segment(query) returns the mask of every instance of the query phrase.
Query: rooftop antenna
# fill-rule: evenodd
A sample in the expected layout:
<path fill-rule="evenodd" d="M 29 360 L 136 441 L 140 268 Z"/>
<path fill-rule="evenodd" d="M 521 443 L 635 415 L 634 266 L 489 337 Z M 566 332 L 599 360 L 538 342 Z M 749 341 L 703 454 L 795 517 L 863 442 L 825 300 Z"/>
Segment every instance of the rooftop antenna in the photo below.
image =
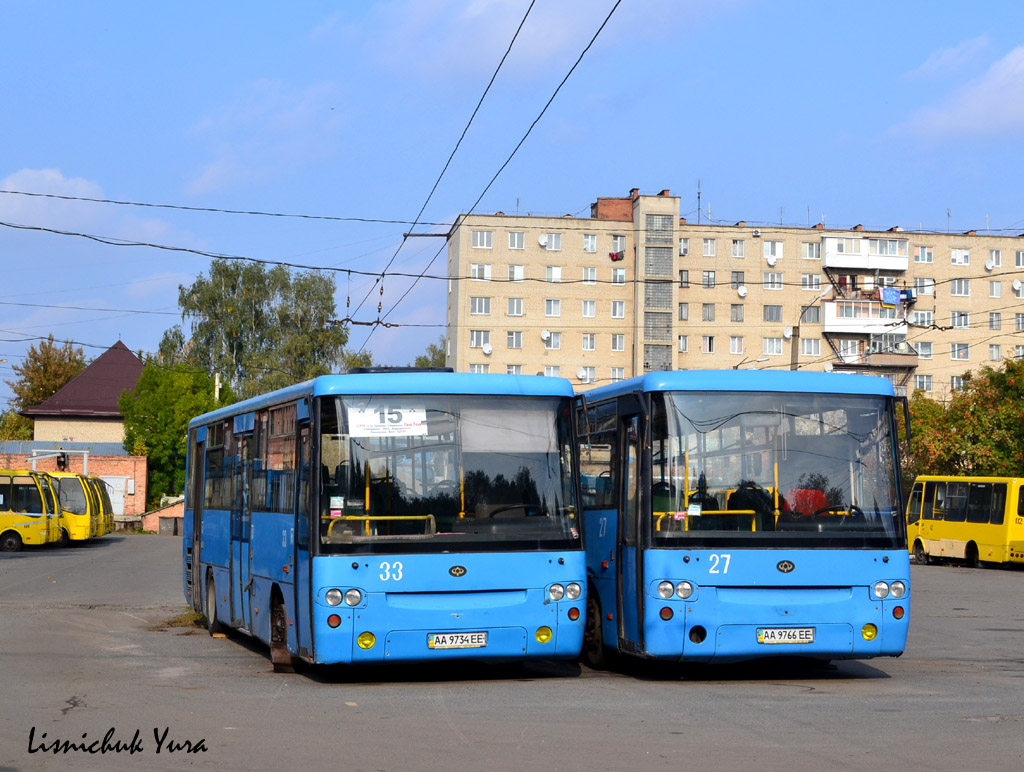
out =
<path fill-rule="evenodd" d="M 701 222 L 701 182 L 698 178 L 697 193 L 697 202 L 698 224 L 702 223 Z"/>
<path fill-rule="evenodd" d="M 808 204 L 807 209 L 807 224 L 809 228 L 811 224 L 810 215 L 810 208 Z"/>
<path fill-rule="evenodd" d="M 947 208 L 946 215 L 947 213 L 947 233 L 951 232 L 950 231 L 950 224 L 951 212 L 950 208 Z"/>

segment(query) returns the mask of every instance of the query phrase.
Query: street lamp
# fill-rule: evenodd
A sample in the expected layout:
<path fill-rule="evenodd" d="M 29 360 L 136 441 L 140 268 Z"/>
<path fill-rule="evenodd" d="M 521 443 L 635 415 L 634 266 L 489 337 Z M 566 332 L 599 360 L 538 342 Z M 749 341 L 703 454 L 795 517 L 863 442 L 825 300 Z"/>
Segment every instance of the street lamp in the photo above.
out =
<path fill-rule="evenodd" d="M 766 356 L 763 356 L 755 359 L 745 358 L 735 365 L 734 365 L 732 369 L 737 370 L 743 365 L 748 362 L 754 363 L 768 361 L 770 358 Z M 756 369 L 751 363 L 749 369 Z"/>

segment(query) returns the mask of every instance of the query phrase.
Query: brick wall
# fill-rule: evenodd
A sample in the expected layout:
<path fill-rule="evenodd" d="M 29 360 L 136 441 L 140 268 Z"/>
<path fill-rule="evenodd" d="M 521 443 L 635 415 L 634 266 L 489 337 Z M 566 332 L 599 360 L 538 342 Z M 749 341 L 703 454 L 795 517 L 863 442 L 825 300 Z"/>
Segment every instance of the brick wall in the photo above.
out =
<path fill-rule="evenodd" d="M 134 493 L 125 493 L 124 515 L 141 515 L 146 511 L 147 473 L 148 469 L 147 458 L 143 456 L 102 456 L 90 455 L 88 462 L 88 473 L 93 476 L 122 476 L 134 480 Z M 28 469 L 32 466 L 24 454 L 0 454 L 0 469 Z M 83 456 L 69 453 L 67 472 L 83 473 Z M 55 459 L 50 458 L 37 461 L 36 466 L 37 471 L 52 472 L 57 471 Z"/>

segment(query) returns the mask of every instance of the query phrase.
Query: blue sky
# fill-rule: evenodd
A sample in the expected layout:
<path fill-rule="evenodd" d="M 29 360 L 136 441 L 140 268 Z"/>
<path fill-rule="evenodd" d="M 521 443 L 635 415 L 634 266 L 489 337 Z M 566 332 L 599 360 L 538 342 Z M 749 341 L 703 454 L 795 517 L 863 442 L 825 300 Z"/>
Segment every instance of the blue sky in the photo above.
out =
<path fill-rule="evenodd" d="M 1024 232 L 1024 2 L 788 2 L 784 0 L 623 0 L 596 42 L 476 210 L 586 215 L 594 198 L 668 189 L 682 198 L 682 215 L 694 218 L 698 179 L 706 218 L 734 222 L 854 226 Z M 527 8 L 530 0 L 425 0 L 210 3 L 67 2 L 0 0 L 0 191 L 348 218 L 412 221 L 422 206 Z M 164 329 L 177 322 L 178 286 L 207 271 L 210 259 L 189 253 L 102 244 L 84 238 L 9 227 L 19 225 L 336 269 L 381 270 L 395 254 L 408 225 L 265 217 L 111 205 L 0 193 L 0 360 L 0 379 L 11 379 L 28 346 L 48 334 L 78 342 L 91 359 L 120 338 L 132 350 L 154 351 Z M 536 0 L 521 34 L 421 219 L 443 224 L 470 208 L 529 127 L 614 5 L 614 0 Z M 407 364 L 444 332 L 443 282 L 421 281 L 388 319 L 409 326 L 375 330 L 366 344 L 380 364 Z M 409 239 L 390 270 L 419 274 L 443 243 L 442 239 Z M 391 308 L 408 289 L 410 280 L 390 276 L 354 316 L 366 321 Z M 337 273 L 339 317 L 356 308 L 372 286 L 369 279 Z M 349 343 L 363 346 L 368 328 L 354 328 Z M 443 253 L 431 273 L 443 273 Z M 0 383 L 0 403 L 11 392 Z"/>

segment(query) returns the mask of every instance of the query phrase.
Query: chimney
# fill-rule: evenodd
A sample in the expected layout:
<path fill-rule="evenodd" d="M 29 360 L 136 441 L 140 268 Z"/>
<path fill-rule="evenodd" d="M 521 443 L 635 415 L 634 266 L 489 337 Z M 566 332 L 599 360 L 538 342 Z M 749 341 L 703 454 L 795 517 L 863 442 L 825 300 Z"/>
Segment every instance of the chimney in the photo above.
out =
<path fill-rule="evenodd" d="M 976 236 L 977 234 L 976 230 L 971 229 L 973 230 L 966 231 L 963 235 L 970 236 Z"/>
<path fill-rule="evenodd" d="M 746 221 L 739 221 L 736 223 L 736 227 L 741 227 L 741 228 L 746 226 Z"/>
<path fill-rule="evenodd" d="M 638 199 L 639 195 L 639 189 L 637 188 L 633 188 L 630 192 L 630 198 L 634 201 Z"/>
<path fill-rule="evenodd" d="M 896 233 L 901 232 L 904 230 L 899 226 L 892 226 L 894 227 L 890 228 L 888 232 Z"/>
<path fill-rule="evenodd" d="M 679 219 L 679 223 L 680 225 L 684 225 L 687 224 L 687 221 L 685 217 L 680 217 Z"/>
<path fill-rule="evenodd" d="M 851 229 L 851 230 L 856 231 L 863 231 L 863 226 L 862 224 L 858 224 Z"/>
<path fill-rule="evenodd" d="M 818 223 L 813 226 L 813 229 L 821 230 L 825 229 L 823 228 L 825 227 L 823 223 Z"/>
<path fill-rule="evenodd" d="M 669 189 L 663 189 L 658 195 L 662 197 L 669 197 L 670 193 Z"/>

